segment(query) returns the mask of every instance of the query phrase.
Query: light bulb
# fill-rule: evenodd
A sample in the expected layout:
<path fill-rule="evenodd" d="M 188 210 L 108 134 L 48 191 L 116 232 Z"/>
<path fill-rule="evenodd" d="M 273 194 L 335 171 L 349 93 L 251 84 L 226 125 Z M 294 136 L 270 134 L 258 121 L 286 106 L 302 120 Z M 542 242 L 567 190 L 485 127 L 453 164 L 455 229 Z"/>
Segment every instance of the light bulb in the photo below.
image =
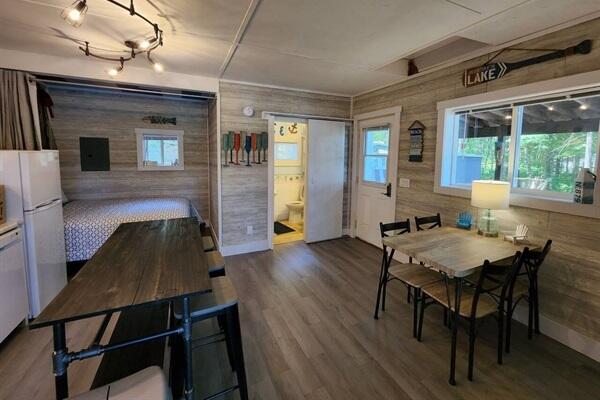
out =
<path fill-rule="evenodd" d="M 579 108 L 581 110 L 587 110 L 588 108 L 589 107 L 585 104 L 581 104 Z"/>
<path fill-rule="evenodd" d="M 549 106 L 547 107 L 548 111 L 554 111 L 554 107 L 553 106 Z"/>
<path fill-rule="evenodd" d="M 507 120 L 511 120 L 512 118 L 512 116 L 510 115 L 506 115 L 505 118 Z"/>
<path fill-rule="evenodd" d="M 143 50 L 145 50 L 150 46 L 150 42 L 149 41 L 144 39 L 140 43 L 139 41 L 138 47 Z"/>
<path fill-rule="evenodd" d="M 164 70 L 164 68 L 162 64 L 156 62 L 156 63 L 153 64 L 153 67 L 156 72 L 163 72 Z"/>
<path fill-rule="evenodd" d="M 69 11 L 68 18 L 74 21 L 80 20 L 79 19 L 81 15 L 80 11 L 77 10 L 77 9 L 73 9 Z"/>
<path fill-rule="evenodd" d="M 117 76 L 119 73 L 119 72 L 116 68 L 112 68 L 108 70 L 108 74 L 113 77 Z"/>

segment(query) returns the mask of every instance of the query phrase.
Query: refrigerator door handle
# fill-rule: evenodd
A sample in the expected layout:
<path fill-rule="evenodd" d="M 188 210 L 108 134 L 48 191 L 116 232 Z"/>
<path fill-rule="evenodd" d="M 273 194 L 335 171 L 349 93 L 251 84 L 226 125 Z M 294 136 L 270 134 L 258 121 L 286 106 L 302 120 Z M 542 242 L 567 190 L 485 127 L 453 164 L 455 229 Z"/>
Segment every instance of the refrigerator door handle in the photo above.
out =
<path fill-rule="evenodd" d="M 37 213 L 38 212 L 43 211 L 52 207 L 55 206 L 59 199 L 53 199 L 38 206 L 33 210 L 30 211 L 33 212 Z"/>

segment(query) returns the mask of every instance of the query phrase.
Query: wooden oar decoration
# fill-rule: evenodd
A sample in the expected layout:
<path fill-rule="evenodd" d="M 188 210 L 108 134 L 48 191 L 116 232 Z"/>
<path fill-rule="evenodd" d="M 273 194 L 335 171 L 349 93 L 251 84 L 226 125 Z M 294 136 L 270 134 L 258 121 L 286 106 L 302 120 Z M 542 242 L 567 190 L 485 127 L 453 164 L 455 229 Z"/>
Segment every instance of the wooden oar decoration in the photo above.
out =
<path fill-rule="evenodd" d="M 266 153 L 267 155 L 268 145 L 268 134 L 267 132 L 263 132 L 261 133 L 262 139 L 263 159 L 262 161 L 267 163 Z"/>
<path fill-rule="evenodd" d="M 246 152 L 246 165 L 247 167 L 251 167 L 250 162 L 250 152 L 252 148 L 251 137 L 251 135 L 250 134 L 246 134 L 245 139 L 245 144 L 244 148 Z"/>
<path fill-rule="evenodd" d="M 234 139 L 233 148 L 235 152 L 235 160 L 234 164 L 236 165 L 240 165 L 239 160 L 239 152 L 241 145 L 240 133 L 234 133 Z M 243 150 L 242 153 L 243 155 Z"/>
<path fill-rule="evenodd" d="M 532 65 L 577 54 L 582 55 L 591 53 L 592 44 L 592 40 L 585 40 L 575 46 L 571 46 L 562 50 L 557 50 L 546 54 L 521 61 L 512 63 L 497 62 L 495 63 L 488 63 L 482 66 L 465 70 L 463 82 L 465 87 L 469 87 L 499 79 L 508 73 L 512 71 Z M 527 50 L 525 49 L 506 49 L 509 50 Z"/>

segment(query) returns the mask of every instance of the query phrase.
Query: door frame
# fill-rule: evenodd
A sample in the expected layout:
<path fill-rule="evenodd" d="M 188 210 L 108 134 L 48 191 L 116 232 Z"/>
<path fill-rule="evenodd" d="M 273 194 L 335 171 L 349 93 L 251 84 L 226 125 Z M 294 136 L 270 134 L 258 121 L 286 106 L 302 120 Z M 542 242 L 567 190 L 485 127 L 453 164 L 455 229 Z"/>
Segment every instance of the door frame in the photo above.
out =
<path fill-rule="evenodd" d="M 351 193 L 350 222 L 350 237 L 356 237 L 357 225 L 358 189 L 358 182 L 359 176 L 358 166 L 360 165 L 359 158 L 360 150 L 361 146 L 360 141 L 360 125 L 361 121 L 385 117 L 392 117 L 392 124 L 391 128 L 392 132 L 395 130 L 400 131 L 400 126 L 402 106 L 396 106 L 365 113 L 357 114 L 353 116 L 352 160 Z M 398 179 L 396 175 L 396 181 L 392 186 L 392 190 L 391 197 L 396 200 Z M 396 170 L 399 158 L 399 145 L 396 157 Z"/>

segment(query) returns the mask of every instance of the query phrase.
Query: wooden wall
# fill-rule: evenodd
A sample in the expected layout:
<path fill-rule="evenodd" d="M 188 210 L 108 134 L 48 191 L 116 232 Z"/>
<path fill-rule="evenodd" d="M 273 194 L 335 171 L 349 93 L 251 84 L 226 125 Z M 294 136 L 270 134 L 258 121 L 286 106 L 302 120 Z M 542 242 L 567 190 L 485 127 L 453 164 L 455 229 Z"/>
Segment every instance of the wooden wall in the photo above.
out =
<path fill-rule="evenodd" d="M 411 178 L 411 188 L 398 188 L 396 214 L 397 218 L 403 218 L 441 212 L 445 224 L 454 225 L 458 213 L 470 208 L 469 200 L 433 193 L 436 138 L 437 128 L 437 102 L 460 97 L 543 80 L 600 69 L 600 20 L 595 20 L 520 44 L 521 48 L 561 48 L 579 43 L 582 39 L 593 38 L 594 52 L 585 56 L 574 56 L 517 70 L 496 81 L 467 89 L 461 84 L 464 69 L 481 65 L 491 56 L 481 57 L 354 98 L 353 113 L 362 113 L 398 105 L 402 105 L 401 132 L 398 178 Z M 530 231 L 536 239 L 543 240 L 550 238 L 554 240 L 553 250 L 547 262 L 540 271 L 540 293 L 541 313 L 548 318 L 573 329 L 596 340 L 600 340 L 600 253 L 598 245 L 600 238 L 600 220 L 524 208 L 514 207 L 500 215 L 504 229 L 513 229 L 517 223 L 524 223 L 530 227 Z M 408 163 L 409 137 L 406 129 L 415 120 L 420 120 L 427 128 L 425 132 L 424 161 L 420 163 Z M 520 51 L 503 53 L 497 60 L 510 62 L 527 58 L 537 53 Z"/>
<path fill-rule="evenodd" d="M 219 200 L 218 196 L 219 176 L 219 165 L 218 143 L 219 139 L 218 120 L 218 109 L 217 104 L 218 100 L 212 100 L 208 102 L 208 132 L 209 154 L 209 166 L 210 202 L 209 218 L 215 235 L 219 236 Z"/>
<path fill-rule="evenodd" d="M 61 176 L 63 189 L 69 200 L 166 196 L 188 197 L 204 218 L 208 218 L 208 146 L 207 123 L 208 109 L 205 101 L 181 99 L 103 89 L 86 89 L 55 85 L 47 88 L 53 99 L 55 116 L 53 125 L 61 160 Z M 185 171 L 138 171 L 135 128 L 170 129 L 184 130 L 184 153 Z M 111 170 L 104 172 L 82 172 L 80 166 L 79 140 L 81 136 L 109 138 Z M 154 125 L 141 120 L 147 115 L 158 115 L 177 118 L 177 125 Z"/>
<path fill-rule="evenodd" d="M 231 130 L 236 131 L 260 132 L 268 130 L 267 120 L 261 118 L 261 112 L 268 111 L 317 115 L 348 118 L 350 114 L 350 98 L 289 90 L 276 89 L 232 83 L 220 82 L 221 134 Z M 222 217 L 223 245 L 228 246 L 266 240 L 268 233 L 267 229 L 272 228 L 267 226 L 268 190 L 267 164 L 255 165 L 251 167 L 222 167 Z M 254 117 L 245 117 L 242 113 L 242 108 L 249 105 L 255 109 Z M 248 236 L 245 229 L 249 225 L 253 226 L 253 234 Z"/>

